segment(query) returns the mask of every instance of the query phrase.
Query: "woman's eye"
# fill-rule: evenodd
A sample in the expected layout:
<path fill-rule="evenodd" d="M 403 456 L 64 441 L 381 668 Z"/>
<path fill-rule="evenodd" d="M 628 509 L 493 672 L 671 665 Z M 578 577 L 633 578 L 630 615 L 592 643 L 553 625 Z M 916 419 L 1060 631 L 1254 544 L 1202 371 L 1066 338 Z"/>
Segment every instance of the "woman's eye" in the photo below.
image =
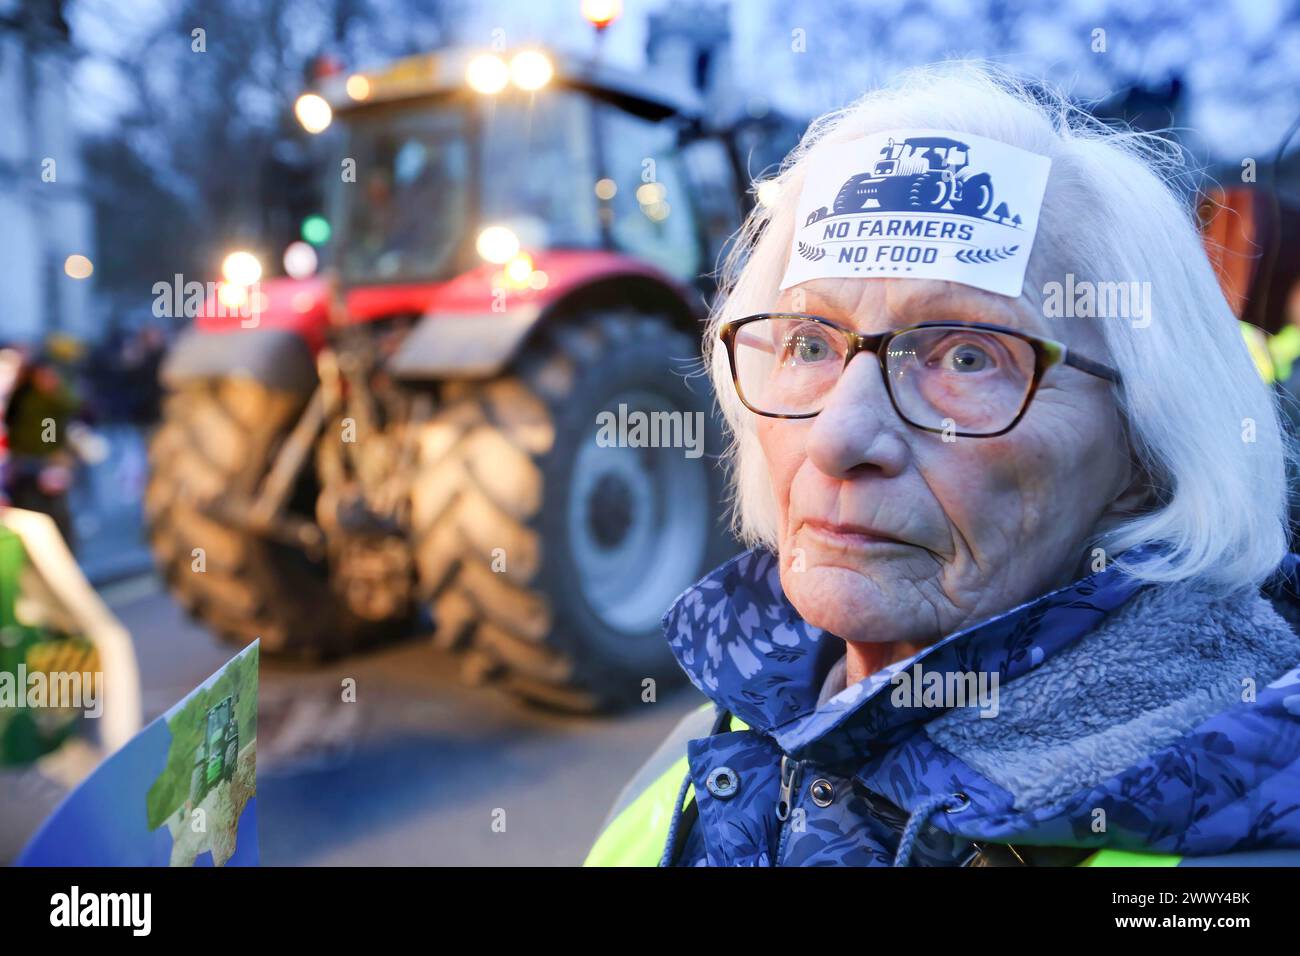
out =
<path fill-rule="evenodd" d="M 966 343 L 950 347 L 944 352 L 939 364 L 945 371 L 966 372 L 975 372 L 982 371 L 994 365 L 994 361 L 987 351 L 977 345 Z"/>
<path fill-rule="evenodd" d="M 798 332 L 792 334 L 787 338 L 785 352 L 788 360 L 798 364 L 810 364 L 823 361 L 831 355 L 831 348 L 825 338 L 815 333 Z"/>

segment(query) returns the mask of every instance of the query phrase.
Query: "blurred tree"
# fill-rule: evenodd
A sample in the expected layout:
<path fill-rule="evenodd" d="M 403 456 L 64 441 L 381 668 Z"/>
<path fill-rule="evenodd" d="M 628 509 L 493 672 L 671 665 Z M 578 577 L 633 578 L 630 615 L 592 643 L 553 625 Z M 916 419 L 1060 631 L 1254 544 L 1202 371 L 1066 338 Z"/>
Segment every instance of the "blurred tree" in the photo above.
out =
<path fill-rule="evenodd" d="M 99 287 L 111 293 L 148 291 L 154 281 L 170 281 L 173 273 L 198 274 L 201 265 L 194 244 L 195 216 L 176 193 L 160 185 L 152 170 L 121 137 L 99 136 L 82 143 L 86 168 L 93 171 L 89 184 L 95 209 L 96 279 Z M 140 285 L 141 276 L 153 278 L 147 287 Z M 116 315 L 110 312 L 109 321 L 113 325 Z"/>
<path fill-rule="evenodd" d="M 113 250 L 102 279 L 118 289 L 148 290 L 155 281 L 169 281 L 175 271 L 200 280 L 214 277 L 223 250 L 257 236 L 268 180 L 266 172 L 271 156 L 306 139 L 292 116 L 293 101 L 309 82 L 309 65 L 323 54 L 350 66 L 370 64 L 449 42 L 461 0 L 175 0 L 150 19 L 140 10 L 114 9 L 104 21 L 118 33 L 139 38 L 129 49 L 95 48 L 87 54 L 101 60 L 130 91 L 128 105 L 112 132 L 95 140 L 88 153 L 103 215 L 100 249 Z"/>
<path fill-rule="evenodd" d="M 1111 97 L 1130 86 L 1158 87 L 1176 78 L 1186 86 L 1186 113 L 1162 120 L 1204 131 L 1203 153 L 1224 160 L 1268 153 L 1294 117 L 1300 80 L 1300 3 L 1290 0 L 1268 5 L 1239 0 L 1208 6 L 1198 0 L 1105 0 L 1053 2 L 1010 0 L 812 0 L 796 5 L 770 0 L 759 0 L 743 9 L 754 25 L 748 50 L 738 50 L 735 60 L 742 86 L 770 93 L 779 106 L 813 115 L 842 105 L 906 67 L 965 56 L 985 58 L 1058 85 L 1083 102 Z"/>

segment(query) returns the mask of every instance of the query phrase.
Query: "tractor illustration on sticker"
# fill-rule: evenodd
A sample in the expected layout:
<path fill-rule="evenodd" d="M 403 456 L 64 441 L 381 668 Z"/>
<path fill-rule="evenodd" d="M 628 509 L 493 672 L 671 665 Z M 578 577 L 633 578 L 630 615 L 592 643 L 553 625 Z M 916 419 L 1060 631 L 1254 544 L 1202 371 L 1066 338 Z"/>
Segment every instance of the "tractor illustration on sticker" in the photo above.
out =
<path fill-rule="evenodd" d="M 239 754 L 239 732 L 234 706 L 238 699 L 236 695 L 226 697 L 208 710 L 203 738 L 196 750 L 190 789 L 190 807 L 198 806 L 207 795 L 218 783 L 230 781 L 234 776 Z"/>
<path fill-rule="evenodd" d="M 872 171 L 854 176 L 844 183 L 836 196 L 831 215 L 865 212 L 943 211 L 982 218 L 992 207 L 994 198 L 991 177 L 986 173 L 969 173 L 969 145 L 944 137 L 910 137 L 899 142 L 889 139 Z"/>

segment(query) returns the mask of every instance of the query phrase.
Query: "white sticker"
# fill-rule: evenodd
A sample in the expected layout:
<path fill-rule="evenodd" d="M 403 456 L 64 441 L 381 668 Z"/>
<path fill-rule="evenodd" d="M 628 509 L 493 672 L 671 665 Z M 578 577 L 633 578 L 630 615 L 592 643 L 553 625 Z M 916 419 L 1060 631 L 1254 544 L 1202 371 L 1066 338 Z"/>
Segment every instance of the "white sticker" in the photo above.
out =
<path fill-rule="evenodd" d="M 812 279 L 831 277 L 943 279 L 1013 297 L 1020 296 L 1050 167 L 1049 158 L 981 136 L 945 131 L 904 129 L 887 131 L 823 149 L 810 165 L 797 211 L 797 227 L 781 290 Z"/>

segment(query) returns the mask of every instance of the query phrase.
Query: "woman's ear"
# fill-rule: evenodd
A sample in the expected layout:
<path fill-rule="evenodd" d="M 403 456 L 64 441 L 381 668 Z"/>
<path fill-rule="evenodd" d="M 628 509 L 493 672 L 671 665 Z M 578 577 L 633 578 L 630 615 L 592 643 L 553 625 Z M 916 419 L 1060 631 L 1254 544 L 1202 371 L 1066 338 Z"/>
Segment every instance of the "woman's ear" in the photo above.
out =
<path fill-rule="evenodd" d="M 1124 458 L 1124 467 L 1117 479 L 1114 494 L 1099 523 L 1101 531 L 1108 530 L 1124 521 L 1161 506 L 1165 497 L 1161 490 L 1163 483 L 1158 481 L 1134 450 L 1135 446 L 1128 423 L 1117 402 L 1113 409 L 1118 427 L 1118 439 L 1129 452 Z"/>
<path fill-rule="evenodd" d="M 1131 452 L 1126 458 L 1126 468 L 1118 483 L 1118 489 L 1102 519 L 1103 531 L 1123 521 L 1160 506 L 1163 498 L 1160 483 L 1154 480 L 1148 469 L 1139 461 L 1136 455 Z"/>
<path fill-rule="evenodd" d="M 1116 482 L 1116 492 L 1095 525 L 1091 539 L 1095 542 L 1127 521 L 1160 505 L 1163 499 L 1159 484 L 1152 479 L 1149 473 L 1131 453 L 1126 458 L 1126 466 Z M 1085 553 L 1080 559 L 1080 563 L 1076 570 L 1076 577 L 1082 577 L 1098 569 L 1093 563 L 1093 557 Z"/>

